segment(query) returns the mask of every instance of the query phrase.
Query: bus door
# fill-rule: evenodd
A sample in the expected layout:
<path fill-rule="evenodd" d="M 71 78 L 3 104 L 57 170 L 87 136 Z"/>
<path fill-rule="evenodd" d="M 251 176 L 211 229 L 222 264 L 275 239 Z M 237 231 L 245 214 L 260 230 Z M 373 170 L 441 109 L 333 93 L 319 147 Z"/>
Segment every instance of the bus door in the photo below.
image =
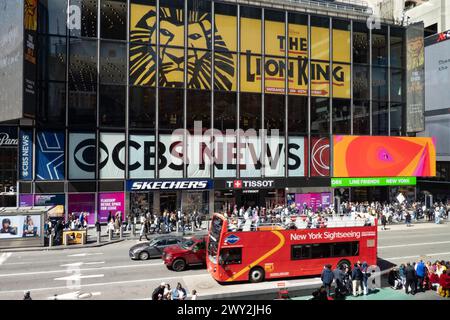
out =
<path fill-rule="evenodd" d="M 219 259 L 219 263 L 222 267 L 228 277 L 234 276 L 233 275 L 233 273 L 237 271 L 233 266 L 238 266 L 242 264 L 242 246 L 235 246 L 237 247 L 232 247 L 222 248 L 220 252 Z"/>

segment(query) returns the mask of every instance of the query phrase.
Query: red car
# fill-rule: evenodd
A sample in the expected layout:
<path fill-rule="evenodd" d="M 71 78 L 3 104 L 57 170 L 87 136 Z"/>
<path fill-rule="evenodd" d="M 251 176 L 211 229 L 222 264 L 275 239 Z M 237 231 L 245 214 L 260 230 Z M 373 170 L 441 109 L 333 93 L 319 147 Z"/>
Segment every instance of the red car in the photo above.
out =
<path fill-rule="evenodd" d="M 178 272 L 185 270 L 188 266 L 199 265 L 206 265 L 206 236 L 199 238 L 192 238 L 185 241 L 178 245 L 171 246 L 164 249 L 163 253 L 162 258 L 167 268 L 171 269 Z"/>

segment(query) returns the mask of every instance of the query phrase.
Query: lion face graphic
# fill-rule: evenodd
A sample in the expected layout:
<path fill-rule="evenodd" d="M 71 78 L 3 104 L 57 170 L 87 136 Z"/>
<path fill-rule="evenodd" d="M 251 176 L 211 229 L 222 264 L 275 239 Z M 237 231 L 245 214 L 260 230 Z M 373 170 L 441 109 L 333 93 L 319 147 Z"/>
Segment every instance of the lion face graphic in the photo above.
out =
<path fill-rule="evenodd" d="M 160 8 L 160 54 L 156 55 L 156 47 L 149 44 L 156 42 L 156 11 L 151 7 L 132 28 L 130 35 L 130 82 L 135 85 L 156 85 L 156 59 L 158 55 L 160 72 L 159 85 L 165 87 L 183 87 L 185 63 L 183 10 L 173 8 Z M 188 19 L 188 48 L 193 50 L 187 50 L 187 87 L 197 89 L 211 89 L 211 71 L 212 65 L 211 61 L 212 25 L 207 13 L 189 12 Z M 214 88 L 221 90 L 232 90 L 235 68 L 232 54 L 228 51 L 224 42 L 215 27 L 215 47 L 221 52 L 216 52 L 215 68 L 216 76 L 214 82 Z"/>

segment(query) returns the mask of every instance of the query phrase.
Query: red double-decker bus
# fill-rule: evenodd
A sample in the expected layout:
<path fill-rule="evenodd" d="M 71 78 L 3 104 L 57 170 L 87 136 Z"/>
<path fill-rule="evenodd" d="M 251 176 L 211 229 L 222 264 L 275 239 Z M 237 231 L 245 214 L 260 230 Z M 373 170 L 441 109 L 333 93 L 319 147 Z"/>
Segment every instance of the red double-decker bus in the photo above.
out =
<path fill-rule="evenodd" d="M 366 262 L 370 265 L 375 265 L 377 260 L 377 232 L 376 219 L 368 225 L 367 221 L 346 220 L 338 219 L 328 222 L 326 227 L 313 229 L 300 226 L 296 229 L 288 229 L 281 224 L 261 225 L 251 231 L 236 230 L 235 226 L 224 216 L 216 213 L 213 217 L 208 238 L 207 249 L 207 269 L 218 282 L 248 281 L 253 282 L 258 282 L 268 279 L 318 275 L 322 272 L 324 264 L 331 264 L 333 267 L 344 264 L 351 266 L 358 261 Z"/>

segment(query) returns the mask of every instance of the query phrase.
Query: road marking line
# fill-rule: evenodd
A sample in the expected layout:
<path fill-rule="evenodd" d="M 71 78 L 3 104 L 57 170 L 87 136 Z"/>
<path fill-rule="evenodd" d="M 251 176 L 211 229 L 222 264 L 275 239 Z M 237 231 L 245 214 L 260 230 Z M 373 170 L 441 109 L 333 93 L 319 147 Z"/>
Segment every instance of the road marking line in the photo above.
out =
<path fill-rule="evenodd" d="M 107 270 L 118 269 L 133 268 L 150 267 L 155 266 L 159 266 L 165 264 L 162 262 L 160 263 L 147 264 L 133 265 L 111 266 L 107 267 L 89 268 L 79 269 L 79 271 L 92 271 Z M 40 274 L 57 273 L 66 273 L 67 271 L 66 269 L 63 269 L 59 270 L 42 271 L 32 272 L 23 273 L 7 274 L 0 274 L 0 278 L 3 277 L 12 277 L 17 276 L 36 275 Z"/>
<path fill-rule="evenodd" d="M 85 292 L 81 293 L 80 291 L 77 291 L 73 292 L 64 294 L 51 296 L 46 299 L 51 300 L 73 300 L 91 298 L 89 297 L 101 295 L 101 292 L 95 292 L 89 293 L 91 292 Z"/>
<path fill-rule="evenodd" d="M 103 253 L 83 253 L 79 254 L 76 254 L 68 255 L 68 257 L 82 257 L 96 255 L 103 255 Z"/>
<path fill-rule="evenodd" d="M 84 275 L 78 274 L 74 274 L 69 276 L 59 278 L 55 278 L 54 280 L 59 281 L 74 281 L 82 279 L 93 278 L 99 278 L 104 277 L 104 274 L 90 275 L 82 276 Z"/>
<path fill-rule="evenodd" d="M 437 256 L 450 255 L 450 252 L 444 252 L 440 253 L 430 253 L 417 255 L 398 257 L 382 257 L 383 260 L 395 260 L 408 259 L 420 257 Z"/>
<path fill-rule="evenodd" d="M 416 246 L 432 245 L 437 244 L 446 244 L 450 243 L 450 241 L 443 241 L 439 242 L 435 242 L 421 243 L 403 244 L 401 245 L 383 246 L 379 246 L 378 249 L 395 248 L 405 247 Z"/>
<path fill-rule="evenodd" d="M 173 280 L 179 280 L 182 278 L 179 276 L 175 277 L 153 278 L 149 279 L 129 280 L 125 281 L 107 282 L 102 283 L 84 284 L 80 285 L 79 288 L 86 287 L 90 287 L 103 286 L 112 285 L 129 284 L 133 283 L 152 282 L 157 282 Z M 26 290 L 31 292 L 42 291 L 46 291 L 62 289 L 67 289 L 67 286 L 62 286 L 58 287 L 39 288 L 33 289 L 32 288 L 4 291 L 0 291 L 0 294 L 17 293 L 22 293 Z M 201 274 L 197 275 L 190 275 L 189 278 L 196 277 L 200 276 L 204 278 L 205 274 Z"/>
<path fill-rule="evenodd" d="M 0 266 L 9 258 L 11 257 L 12 253 L 8 252 L 6 253 L 4 253 L 0 255 Z"/>
<path fill-rule="evenodd" d="M 106 263 L 103 261 L 101 262 L 79 262 L 67 264 L 59 265 L 62 267 L 79 267 L 83 265 L 89 265 L 102 264 Z"/>

